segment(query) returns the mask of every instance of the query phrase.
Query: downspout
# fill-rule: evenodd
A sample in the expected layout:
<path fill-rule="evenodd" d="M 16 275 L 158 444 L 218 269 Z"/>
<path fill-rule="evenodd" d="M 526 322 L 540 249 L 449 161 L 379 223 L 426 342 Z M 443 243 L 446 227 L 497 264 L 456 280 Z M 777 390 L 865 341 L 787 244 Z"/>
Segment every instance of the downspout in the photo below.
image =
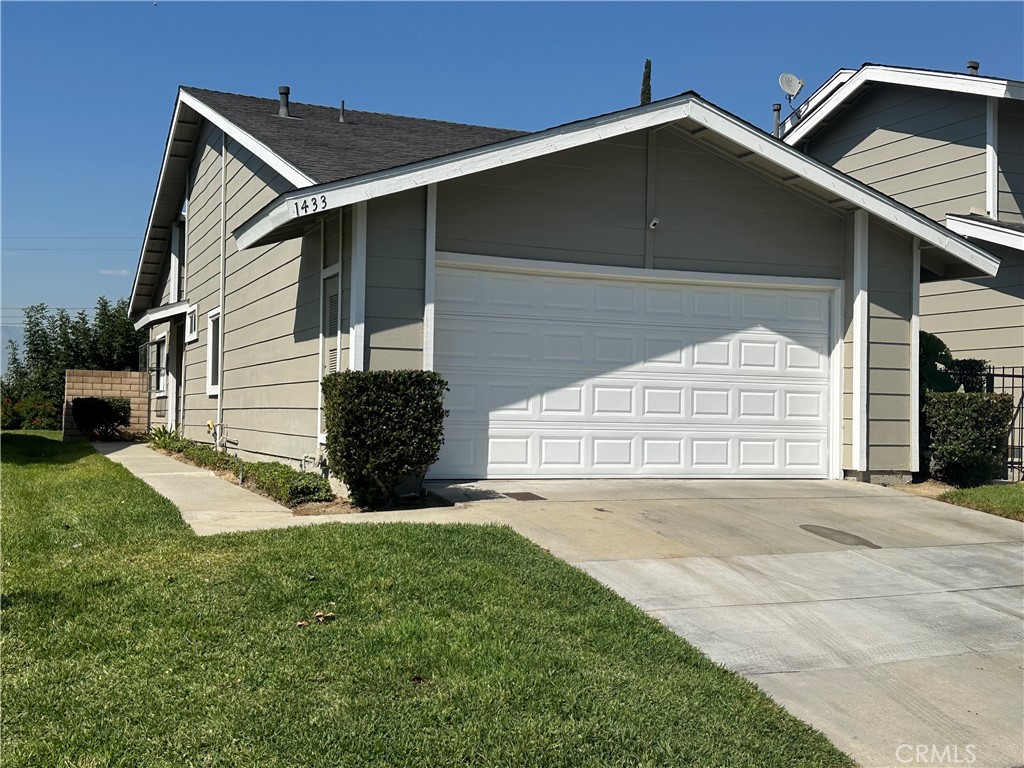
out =
<path fill-rule="evenodd" d="M 220 277 L 219 281 L 220 301 L 218 365 L 219 375 L 219 389 L 217 401 L 217 413 L 215 439 L 215 446 L 218 450 L 225 445 L 223 436 L 224 430 L 223 418 L 225 389 L 224 384 L 224 347 L 226 314 L 226 258 L 227 254 L 226 211 L 226 133 L 222 130 L 221 164 L 220 243 Z"/>

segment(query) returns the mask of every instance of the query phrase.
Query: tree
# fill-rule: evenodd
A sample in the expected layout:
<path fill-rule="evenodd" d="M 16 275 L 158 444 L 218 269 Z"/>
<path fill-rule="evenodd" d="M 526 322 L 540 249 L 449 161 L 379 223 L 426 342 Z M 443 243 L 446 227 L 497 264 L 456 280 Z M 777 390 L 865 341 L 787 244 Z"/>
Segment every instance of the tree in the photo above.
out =
<path fill-rule="evenodd" d="M 139 361 L 138 348 L 147 341 L 146 331 L 136 331 L 128 315 L 128 300 L 120 299 L 113 305 L 106 297 L 99 297 L 92 320 L 82 311 L 72 318 L 64 308 L 50 312 L 45 304 L 35 304 L 25 309 L 24 338 L 21 347 L 14 341 L 8 341 L 8 364 L 1 381 L 5 414 L 12 410 L 17 414 L 19 404 L 32 402 L 34 411 L 48 414 L 40 425 L 44 428 L 60 428 L 59 415 L 63 407 L 65 369 L 113 370 L 138 370 Z M 12 425 L 6 420 L 6 429 Z"/>
<path fill-rule="evenodd" d="M 640 104 L 645 105 L 651 103 L 652 98 L 651 85 L 651 61 L 648 57 L 645 61 L 640 97 Z"/>

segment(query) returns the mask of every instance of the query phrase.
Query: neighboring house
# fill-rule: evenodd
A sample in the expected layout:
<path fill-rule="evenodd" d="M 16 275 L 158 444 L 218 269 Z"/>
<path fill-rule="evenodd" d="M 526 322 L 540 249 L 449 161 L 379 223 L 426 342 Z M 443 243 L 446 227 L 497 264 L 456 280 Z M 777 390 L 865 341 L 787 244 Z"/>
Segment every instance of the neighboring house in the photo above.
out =
<path fill-rule="evenodd" d="M 211 421 L 227 449 L 243 455 L 315 464 L 323 442 L 320 382 L 326 372 L 342 369 L 434 368 L 450 382 L 445 447 L 431 474 L 437 478 L 618 476 L 867 478 L 905 477 L 917 467 L 917 279 L 922 262 L 947 278 L 992 276 L 999 264 L 987 251 L 691 93 L 529 134 L 325 107 L 184 88 L 180 89 L 131 299 L 131 313 L 150 333 L 155 386 L 153 425 L 180 426 L 189 438 L 207 440 Z"/>
<path fill-rule="evenodd" d="M 942 337 L 957 357 L 985 358 L 996 366 L 1024 366 L 1024 102 L 1024 82 L 978 75 L 976 61 L 967 73 L 942 72 L 865 64 L 860 70 L 842 69 L 806 100 L 783 125 L 783 141 L 895 198 L 990 251 L 1002 261 L 997 276 L 968 280 L 944 280 L 941 266 L 922 261 L 921 327 Z"/>

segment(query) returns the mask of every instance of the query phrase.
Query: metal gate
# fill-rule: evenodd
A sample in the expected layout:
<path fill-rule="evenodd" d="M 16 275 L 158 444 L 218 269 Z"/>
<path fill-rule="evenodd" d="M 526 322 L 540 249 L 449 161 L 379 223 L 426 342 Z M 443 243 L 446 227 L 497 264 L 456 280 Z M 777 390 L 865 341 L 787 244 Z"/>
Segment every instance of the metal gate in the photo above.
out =
<path fill-rule="evenodd" d="M 986 371 L 986 390 L 990 392 L 1012 394 L 1015 408 L 1008 440 L 1007 453 L 1007 471 L 1006 480 L 1017 481 L 1024 479 L 1024 366 L 1010 367 L 992 367 Z"/>

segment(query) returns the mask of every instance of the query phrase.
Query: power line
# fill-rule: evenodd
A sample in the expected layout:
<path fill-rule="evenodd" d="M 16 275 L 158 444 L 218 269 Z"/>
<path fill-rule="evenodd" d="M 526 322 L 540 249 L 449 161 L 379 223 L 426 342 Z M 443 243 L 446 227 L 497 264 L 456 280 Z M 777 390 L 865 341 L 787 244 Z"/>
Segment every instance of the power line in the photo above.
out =
<path fill-rule="evenodd" d="M 140 240 L 143 238 L 137 237 L 115 236 L 1 236 L 3 240 L 14 239 L 22 240 L 26 239 L 33 240 Z"/>

